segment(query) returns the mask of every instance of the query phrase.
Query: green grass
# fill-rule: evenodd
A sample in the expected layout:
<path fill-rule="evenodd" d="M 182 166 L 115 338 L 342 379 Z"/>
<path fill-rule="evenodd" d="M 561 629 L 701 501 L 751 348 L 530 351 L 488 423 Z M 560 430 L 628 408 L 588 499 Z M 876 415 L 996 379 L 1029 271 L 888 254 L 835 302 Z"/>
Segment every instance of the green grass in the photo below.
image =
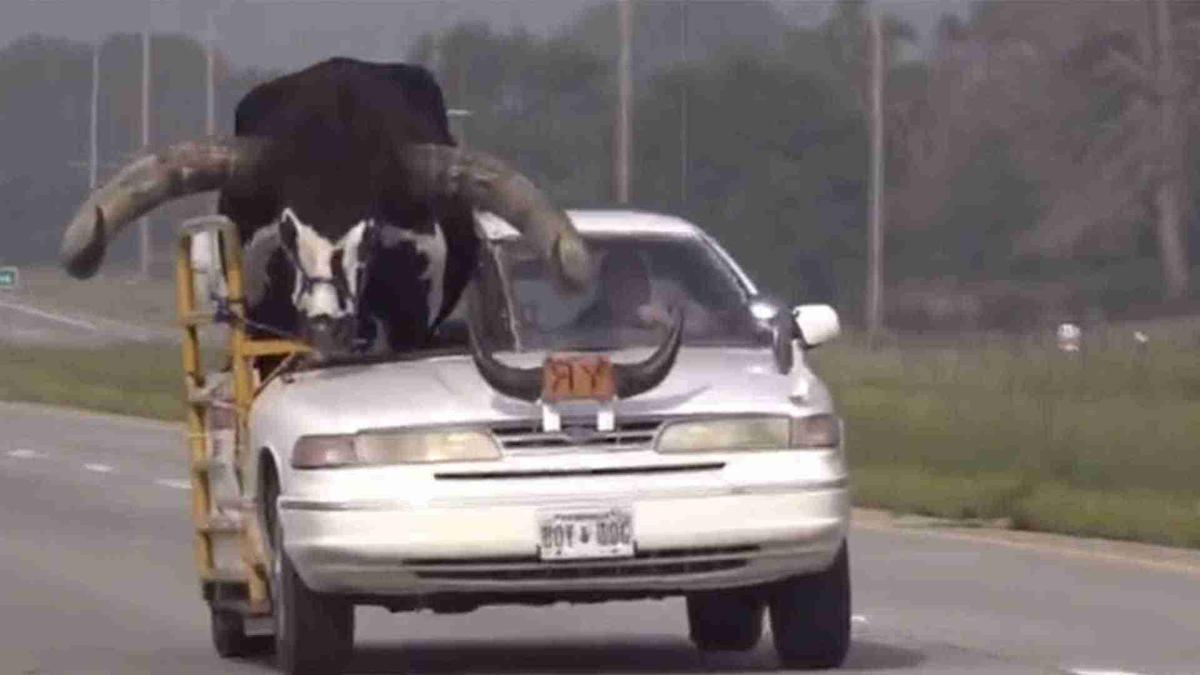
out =
<path fill-rule="evenodd" d="M 846 421 L 848 449 L 860 505 L 955 518 L 1006 518 L 1017 527 L 1200 547 L 1200 353 L 1195 349 L 1191 323 L 1153 325 L 1148 349 L 1136 349 L 1130 326 L 1095 333 L 1082 354 L 1061 353 L 1047 341 L 984 336 L 954 344 L 909 340 L 869 351 L 852 338 L 813 353 L 814 368 L 829 382 Z"/>
<path fill-rule="evenodd" d="M 85 408 L 107 412 L 169 420 L 182 420 L 184 411 L 180 352 L 177 346 L 169 345 L 113 347 L 95 350 L 27 347 L 0 344 L 0 400 L 24 401 Z"/>
<path fill-rule="evenodd" d="M 1006 520 L 1019 528 L 1200 547 L 1200 357 L 1192 322 L 1180 321 L 1139 326 L 1151 334 L 1148 350 L 1135 349 L 1129 326 L 1091 334 L 1084 354 L 1063 354 L 1045 340 L 980 336 L 955 343 L 907 340 L 870 351 L 852 336 L 812 353 L 813 366 L 831 386 L 845 419 L 856 505 L 956 519 Z M 0 399 L 42 402 L 171 420 L 181 419 L 183 410 L 178 348 L 168 345 L 79 350 L 0 346 Z"/>

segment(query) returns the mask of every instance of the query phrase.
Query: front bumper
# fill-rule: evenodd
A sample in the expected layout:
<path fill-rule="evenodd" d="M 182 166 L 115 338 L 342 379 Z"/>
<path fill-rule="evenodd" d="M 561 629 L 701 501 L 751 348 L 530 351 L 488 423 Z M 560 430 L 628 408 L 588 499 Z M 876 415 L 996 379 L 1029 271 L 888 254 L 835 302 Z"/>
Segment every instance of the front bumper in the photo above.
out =
<path fill-rule="evenodd" d="M 567 595 L 577 592 L 621 594 L 636 591 L 662 595 L 754 585 L 829 567 L 847 533 L 850 506 L 844 469 L 812 479 L 738 485 L 713 477 L 690 479 L 691 486 L 672 480 L 629 484 L 609 479 L 580 480 L 548 490 L 546 480 L 500 495 L 477 494 L 471 498 L 338 500 L 284 496 L 278 504 L 288 553 L 306 584 L 319 591 L 372 596 L 416 596 L 457 594 L 534 593 Z M 633 558 L 547 563 L 539 560 L 538 514 L 557 509 L 620 506 L 632 509 L 637 556 Z"/>

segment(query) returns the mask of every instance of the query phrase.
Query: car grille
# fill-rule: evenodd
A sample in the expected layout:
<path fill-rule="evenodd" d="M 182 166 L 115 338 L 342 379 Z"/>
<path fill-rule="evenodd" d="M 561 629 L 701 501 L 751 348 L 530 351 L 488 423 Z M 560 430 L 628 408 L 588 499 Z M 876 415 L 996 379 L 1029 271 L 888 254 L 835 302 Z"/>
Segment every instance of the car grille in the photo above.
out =
<path fill-rule="evenodd" d="M 671 464 L 644 466 L 627 466 L 569 469 L 441 472 L 433 474 L 436 480 L 456 480 L 460 481 L 549 478 L 587 477 L 604 476 L 639 475 L 715 471 L 724 468 L 725 462 L 705 462 L 707 463 Z"/>
<path fill-rule="evenodd" d="M 431 580 L 476 581 L 551 581 L 612 578 L 679 577 L 743 568 L 749 563 L 749 557 L 758 547 L 744 546 L 640 553 L 634 558 L 618 560 L 601 560 L 555 563 L 544 563 L 531 558 L 512 558 L 461 560 L 409 560 L 403 564 L 419 578 Z"/>
<path fill-rule="evenodd" d="M 563 430 L 556 432 L 543 431 L 535 424 L 526 423 L 498 425 L 492 428 L 492 433 L 508 454 L 559 452 L 583 450 L 611 450 L 615 451 L 645 449 L 651 446 L 656 435 L 662 424 L 662 420 L 618 420 L 615 430 L 606 432 L 596 430 L 595 419 L 585 420 L 563 420 Z"/>

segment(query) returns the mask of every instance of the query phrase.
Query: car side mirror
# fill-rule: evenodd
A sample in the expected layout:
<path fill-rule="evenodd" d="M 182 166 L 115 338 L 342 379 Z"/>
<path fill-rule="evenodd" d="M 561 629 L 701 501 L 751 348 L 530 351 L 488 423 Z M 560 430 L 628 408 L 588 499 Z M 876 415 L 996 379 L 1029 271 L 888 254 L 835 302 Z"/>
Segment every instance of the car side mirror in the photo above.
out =
<path fill-rule="evenodd" d="M 799 338 L 805 347 L 810 349 L 836 338 L 840 333 L 840 323 L 836 310 L 829 305 L 819 304 L 797 306 L 792 312 L 792 316 Z"/>
<path fill-rule="evenodd" d="M 784 311 L 778 311 L 771 321 L 772 335 L 772 350 L 778 372 L 785 375 L 791 372 L 794 364 L 793 342 L 800 337 L 798 333 L 798 324 L 793 319 L 790 312 Z"/>

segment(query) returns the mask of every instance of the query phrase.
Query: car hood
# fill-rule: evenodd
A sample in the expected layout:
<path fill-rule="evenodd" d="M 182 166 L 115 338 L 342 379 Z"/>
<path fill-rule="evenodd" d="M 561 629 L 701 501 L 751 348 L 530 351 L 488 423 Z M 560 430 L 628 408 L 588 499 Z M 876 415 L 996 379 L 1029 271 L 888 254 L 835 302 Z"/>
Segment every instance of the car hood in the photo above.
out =
<path fill-rule="evenodd" d="M 406 426 L 540 420 L 541 406 L 500 395 L 482 379 L 469 355 L 452 355 L 420 360 L 337 367 L 300 372 L 273 380 L 264 389 L 253 406 L 252 418 L 263 423 L 269 417 L 292 428 L 298 435 L 316 433 L 351 433 L 366 429 Z M 752 413 L 798 414 L 831 410 L 828 391 L 805 365 L 802 354 L 792 375 L 779 375 L 769 349 L 684 347 L 669 377 L 653 390 L 615 404 L 616 416 L 675 416 Z M 531 367 L 541 364 L 544 354 L 500 354 L 496 357 L 514 366 Z M 630 349 L 612 354 L 613 361 L 632 362 L 648 357 L 650 349 Z M 562 407 L 563 415 L 595 415 L 596 404 L 578 403 Z"/>

